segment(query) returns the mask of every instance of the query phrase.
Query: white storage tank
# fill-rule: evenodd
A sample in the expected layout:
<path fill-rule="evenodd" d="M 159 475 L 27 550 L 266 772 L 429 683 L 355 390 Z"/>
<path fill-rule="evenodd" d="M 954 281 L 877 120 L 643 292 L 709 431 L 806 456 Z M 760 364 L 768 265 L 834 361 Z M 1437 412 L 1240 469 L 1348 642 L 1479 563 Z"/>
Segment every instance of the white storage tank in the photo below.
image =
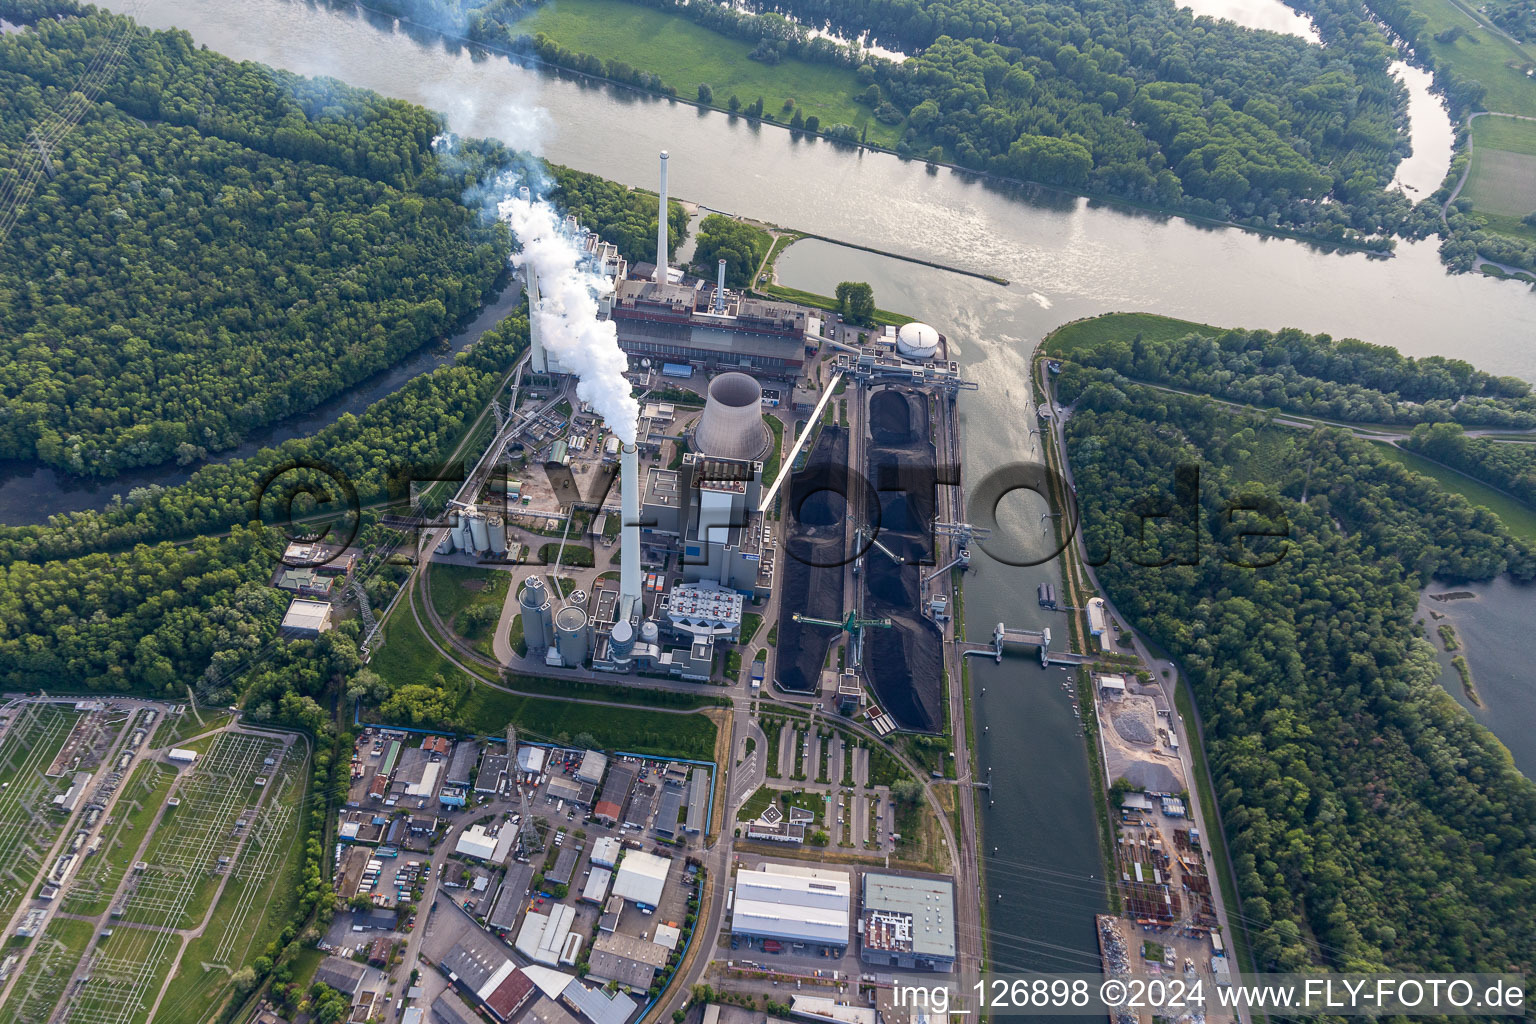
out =
<path fill-rule="evenodd" d="M 659 629 L 658 625 L 655 621 L 647 620 L 641 626 L 640 638 L 642 643 L 653 646 L 657 644 L 659 640 Z"/>
<path fill-rule="evenodd" d="M 939 334 L 936 329 L 924 323 L 913 321 L 901 326 L 897 333 L 896 350 L 902 357 L 915 360 L 924 360 L 933 358 L 937 354 L 939 343 Z"/>
<path fill-rule="evenodd" d="M 578 607 L 567 606 L 560 609 L 555 616 L 556 644 L 561 657 L 567 667 L 578 667 L 585 663 L 589 652 L 588 623 L 586 611 Z"/>
<path fill-rule="evenodd" d="M 501 516 L 493 514 L 486 519 L 490 552 L 495 555 L 505 555 L 507 548 L 507 541 L 505 523 Z"/>

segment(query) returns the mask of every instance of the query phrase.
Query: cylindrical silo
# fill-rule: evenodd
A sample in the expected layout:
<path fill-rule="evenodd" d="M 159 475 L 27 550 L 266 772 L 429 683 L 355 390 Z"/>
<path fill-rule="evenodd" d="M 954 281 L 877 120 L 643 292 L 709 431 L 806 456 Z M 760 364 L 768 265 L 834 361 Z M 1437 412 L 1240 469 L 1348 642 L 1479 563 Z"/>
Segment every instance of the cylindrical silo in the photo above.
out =
<path fill-rule="evenodd" d="M 651 620 L 647 620 L 641 625 L 640 638 L 642 643 L 649 645 L 656 645 L 659 640 L 659 628 L 656 622 Z"/>
<path fill-rule="evenodd" d="M 588 603 L 588 592 L 579 588 L 572 591 L 567 599 L 567 603 L 585 609 Z"/>
<path fill-rule="evenodd" d="M 486 518 L 489 544 L 489 549 L 493 555 L 505 555 L 507 548 L 507 541 L 505 523 L 501 516 L 493 514 Z"/>
<path fill-rule="evenodd" d="M 472 537 L 474 551 L 479 552 L 488 551 L 490 547 L 488 526 L 485 515 L 475 511 L 467 516 Z"/>
<path fill-rule="evenodd" d="M 569 605 L 560 609 L 555 618 L 556 645 L 563 661 L 567 667 L 579 667 L 586 661 L 589 649 L 587 613 L 583 610 Z"/>
<path fill-rule="evenodd" d="M 901 326 L 898 332 L 896 346 L 897 352 L 905 358 L 917 360 L 931 359 L 937 353 L 940 337 L 937 331 L 929 325 L 914 321 Z"/>
<path fill-rule="evenodd" d="M 627 658 L 633 650 L 635 641 L 635 629 L 628 620 L 621 620 L 615 623 L 610 633 L 610 652 L 615 659 Z"/>
<path fill-rule="evenodd" d="M 537 576 L 530 576 L 525 581 L 519 602 L 525 640 L 531 650 L 547 648 L 552 641 L 550 626 L 550 600 L 542 579 Z"/>
<path fill-rule="evenodd" d="M 705 408 L 695 432 L 696 447 L 705 455 L 736 460 L 759 460 L 767 451 L 770 434 L 763 420 L 761 408 L 762 388 L 759 382 L 748 374 L 734 371 L 717 375 L 710 383 Z"/>

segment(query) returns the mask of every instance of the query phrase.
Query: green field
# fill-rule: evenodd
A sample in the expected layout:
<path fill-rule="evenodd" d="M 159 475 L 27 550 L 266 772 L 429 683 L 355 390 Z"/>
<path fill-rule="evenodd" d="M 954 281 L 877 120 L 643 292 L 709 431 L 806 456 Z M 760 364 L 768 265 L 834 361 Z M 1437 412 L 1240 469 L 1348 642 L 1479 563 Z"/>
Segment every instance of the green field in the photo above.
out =
<path fill-rule="evenodd" d="M 1457 471 L 1445 467 L 1411 452 L 1384 443 L 1378 445 L 1379 452 L 1384 456 L 1436 481 L 1447 490 L 1460 494 L 1473 504 L 1487 508 L 1499 517 L 1509 531 L 1529 542 L 1536 543 L 1536 510 L 1509 496 Z"/>
<path fill-rule="evenodd" d="M 1524 70 L 1536 65 L 1536 47 L 1516 43 L 1468 12 L 1476 4 L 1468 0 L 1409 0 L 1412 9 L 1426 17 L 1427 27 L 1424 36 L 1437 63 L 1445 63 L 1465 77 L 1475 80 L 1487 88 L 1482 107 L 1489 110 L 1536 116 L 1536 80 L 1526 77 Z M 1463 31 L 1454 41 L 1444 44 L 1433 37 L 1457 26 Z"/>
<path fill-rule="evenodd" d="M 1474 213 L 1482 215 L 1490 229 L 1506 234 L 1536 238 L 1536 229 L 1523 223 L 1523 218 L 1536 210 L 1536 122 L 1485 114 L 1472 121 L 1473 152 L 1471 165 L 1462 194 L 1472 200 Z"/>
<path fill-rule="evenodd" d="M 677 714 L 641 708 L 617 708 L 514 695 L 476 683 L 457 713 L 462 723 L 476 734 L 493 735 L 503 733 L 510 722 L 530 738 L 567 743 L 585 732 L 603 749 L 707 760 L 712 759 L 716 734 L 715 724 L 701 713 Z"/>
<path fill-rule="evenodd" d="M 761 293 L 773 297 L 831 311 L 838 310 L 838 304 L 835 298 L 807 291 L 774 284 L 770 284 L 757 289 Z M 883 309 L 875 309 L 874 322 L 880 326 L 900 326 L 914 320 L 915 318 Z"/>
<path fill-rule="evenodd" d="M 860 86 L 851 69 L 787 59 L 772 67 L 748 58 L 753 44 L 710 31 L 682 17 L 621 0 L 561 0 L 541 7 L 512 26 L 515 32 L 546 35 L 571 50 L 621 62 L 657 74 L 683 98 L 695 99 L 700 83 L 712 87 L 715 106 L 725 107 L 733 93 L 744 107 L 762 96 L 766 113 L 783 122 L 789 116 L 780 112 L 789 98 L 808 116 L 819 116 L 823 129 L 838 122 L 868 128 L 868 141 L 891 146 L 900 138 L 900 129 L 875 120 L 870 109 L 852 100 Z"/>
<path fill-rule="evenodd" d="M 1107 340 L 1131 341 L 1138 333 L 1150 340 L 1174 340 L 1182 338 L 1191 333 L 1213 335 L 1222 333 L 1223 328 L 1149 313 L 1110 313 L 1069 323 L 1057 328 L 1043 339 L 1040 348 L 1043 353 L 1050 355 L 1065 355 L 1078 347 L 1095 344 Z"/>

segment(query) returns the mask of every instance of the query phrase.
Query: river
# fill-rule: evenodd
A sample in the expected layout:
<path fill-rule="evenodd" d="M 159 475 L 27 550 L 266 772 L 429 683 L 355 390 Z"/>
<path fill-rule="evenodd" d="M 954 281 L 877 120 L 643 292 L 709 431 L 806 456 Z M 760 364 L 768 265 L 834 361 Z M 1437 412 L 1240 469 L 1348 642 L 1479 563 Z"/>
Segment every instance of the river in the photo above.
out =
<path fill-rule="evenodd" d="M 185 27 L 196 41 L 237 58 L 263 61 L 306 74 L 324 74 L 444 111 L 458 133 L 494 136 L 562 163 L 633 185 L 653 187 L 657 150 L 669 149 L 672 193 L 719 209 L 1000 275 L 1012 281 L 1007 287 L 815 242 L 799 243 L 779 263 L 783 282 L 826 292 L 840 279 L 869 279 L 882 306 L 923 316 L 946 332 L 967 376 L 984 384 L 961 404 L 968 479 L 1037 451 L 1029 430 L 1028 354 L 1042 335 L 1066 320 L 1112 310 L 1147 310 L 1214 324 L 1304 328 L 1394 345 L 1411 355 L 1453 354 L 1488 369 L 1536 380 L 1536 299 L 1523 287 L 1482 277 L 1445 275 L 1432 242 L 1400 245 L 1395 259 L 1373 259 L 1037 189 L 1007 188 L 878 153 L 853 153 L 766 126 L 612 88 L 555 78 L 377 29 L 352 15 L 283 0 L 113 0 L 153 27 Z M 985 860 L 995 968 L 1096 969 L 1092 914 L 1104 901 L 1085 752 L 1060 683 L 1063 671 L 1012 660 L 974 663 L 980 767 L 992 770 L 992 805 L 984 808 Z M 1000 620 L 1028 628 L 1060 624 L 1035 605 L 1034 584 L 1055 577 L 1055 568 L 1005 569 L 981 557 L 966 583 L 966 611 L 974 632 Z M 1014 526 L 1027 530 L 1034 510 L 1018 508 Z"/>

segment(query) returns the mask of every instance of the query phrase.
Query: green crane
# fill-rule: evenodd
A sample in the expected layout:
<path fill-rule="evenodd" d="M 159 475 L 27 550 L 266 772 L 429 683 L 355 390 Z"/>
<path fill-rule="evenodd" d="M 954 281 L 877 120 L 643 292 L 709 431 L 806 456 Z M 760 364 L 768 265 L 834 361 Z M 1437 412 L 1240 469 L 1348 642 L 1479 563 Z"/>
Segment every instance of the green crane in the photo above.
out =
<path fill-rule="evenodd" d="M 811 617 L 796 613 L 792 615 L 792 621 L 838 629 L 855 635 L 865 628 L 891 628 L 892 622 L 889 618 L 871 619 L 864 619 L 857 617 L 856 613 L 850 610 L 844 620 L 829 620 Z"/>
<path fill-rule="evenodd" d="M 851 668 L 856 670 L 862 661 L 862 640 L 863 630 L 867 628 L 891 628 L 892 622 L 889 618 L 869 619 L 860 618 L 854 611 L 850 610 L 842 621 L 816 618 L 795 613 L 791 616 L 795 622 L 837 629 L 848 633 L 853 639 L 853 655 Z"/>

